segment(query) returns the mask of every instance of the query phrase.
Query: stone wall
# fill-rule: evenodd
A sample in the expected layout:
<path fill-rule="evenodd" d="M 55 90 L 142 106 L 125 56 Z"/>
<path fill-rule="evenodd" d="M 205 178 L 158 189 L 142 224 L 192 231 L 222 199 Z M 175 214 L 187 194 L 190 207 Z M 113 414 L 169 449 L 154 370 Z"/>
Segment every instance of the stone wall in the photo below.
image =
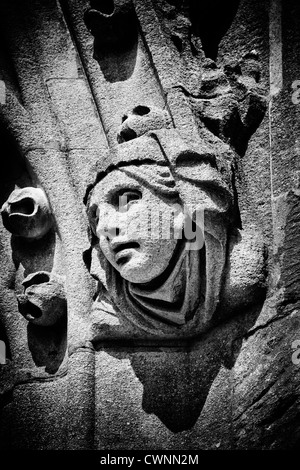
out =
<path fill-rule="evenodd" d="M 0 199 L 2 218 L 0 229 L 0 449 L 25 449 L 132 450 L 147 449 L 178 450 L 227 449 L 293 449 L 299 445 L 300 355 L 300 137 L 299 133 L 300 103 L 300 3 L 296 0 L 214 0 L 197 2 L 192 0 L 24 0 L 20 2 L 0 1 L 0 131 L 2 143 Z M 162 200 L 165 214 L 175 204 L 191 208 L 191 218 L 205 240 L 198 250 L 173 249 L 171 241 L 144 244 L 139 237 L 139 249 L 124 247 L 123 258 L 110 258 L 122 227 L 108 237 L 112 216 L 104 218 L 103 205 L 110 205 L 105 193 L 128 182 L 138 182 L 129 211 L 161 210 Z M 194 218 L 198 210 L 204 214 L 203 225 Z M 138 257 L 143 248 L 148 258 Z M 178 224 L 183 223 L 179 209 Z"/>

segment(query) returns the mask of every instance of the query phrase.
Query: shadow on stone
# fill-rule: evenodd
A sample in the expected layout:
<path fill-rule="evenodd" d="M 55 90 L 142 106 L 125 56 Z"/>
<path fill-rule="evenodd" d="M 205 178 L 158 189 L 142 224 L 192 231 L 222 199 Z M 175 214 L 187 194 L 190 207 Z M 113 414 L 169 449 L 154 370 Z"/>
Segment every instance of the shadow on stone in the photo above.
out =
<path fill-rule="evenodd" d="M 32 273 L 39 271 L 47 271 L 52 272 L 55 247 L 55 234 L 54 230 L 50 230 L 45 236 L 40 239 L 35 240 L 33 242 L 24 238 L 12 235 L 11 240 L 11 245 L 14 263 L 17 270 L 21 264 L 24 268 L 24 277 L 25 277 Z"/>
<path fill-rule="evenodd" d="M 66 318 L 64 318 L 53 326 L 47 327 L 40 326 L 29 323 L 27 327 L 28 341 L 28 346 L 34 362 L 37 367 L 45 367 L 45 371 L 50 374 L 56 373 L 64 359 L 67 346 L 67 323 Z"/>
<path fill-rule="evenodd" d="M 211 388 L 221 368 L 232 369 L 241 347 L 243 339 L 247 332 L 254 324 L 261 310 L 261 306 L 249 313 L 211 330 L 200 338 L 187 340 L 183 343 L 178 340 L 178 346 L 166 347 L 162 342 L 156 347 L 151 346 L 124 348 L 122 343 L 119 344 L 120 352 L 104 346 L 103 349 L 109 354 L 119 359 L 129 359 L 135 374 L 144 387 L 142 405 L 143 409 L 146 413 L 156 415 L 167 428 L 175 434 L 192 428 L 196 423 L 205 404 Z M 217 396 L 212 398 L 218 400 L 222 399 L 222 390 L 217 390 Z"/>

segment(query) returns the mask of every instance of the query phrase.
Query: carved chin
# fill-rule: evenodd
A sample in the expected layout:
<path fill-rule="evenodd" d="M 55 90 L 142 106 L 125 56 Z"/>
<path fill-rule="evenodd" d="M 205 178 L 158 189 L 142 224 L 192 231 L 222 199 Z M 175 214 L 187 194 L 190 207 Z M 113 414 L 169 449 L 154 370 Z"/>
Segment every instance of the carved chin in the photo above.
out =
<path fill-rule="evenodd" d="M 151 262 L 147 261 L 141 260 L 139 256 L 135 256 L 130 254 L 124 255 L 124 256 L 118 265 L 118 270 L 122 278 L 129 282 L 136 284 L 143 284 L 148 283 L 154 280 L 165 270 L 165 266 L 160 267 L 156 265 L 151 265 Z"/>
<path fill-rule="evenodd" d="M 123 279 L 132 283 L 139 284 L 149 283 L 154 280 L 166 270 L 173 256 L 176 246 L 168 246 L 166 250 L 157 250 L 154 254 L 152 250 L 143 250 L 143 247 L 137 249 L 133 248 L 124 249 L 117 254 L 114 259 L 114 266 L 120 274 Z"/>

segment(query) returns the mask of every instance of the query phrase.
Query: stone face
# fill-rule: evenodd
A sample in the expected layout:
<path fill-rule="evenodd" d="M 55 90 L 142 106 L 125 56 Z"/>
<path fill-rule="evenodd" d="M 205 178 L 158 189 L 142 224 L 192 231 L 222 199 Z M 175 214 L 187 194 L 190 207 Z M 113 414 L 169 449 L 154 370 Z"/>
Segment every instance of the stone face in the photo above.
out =
<path fill-rule="evenodd" d="M 1 160 L 0 293 L 0 449 L 113 449 L 207 450 L 224 449 L 293 449 L 299 446 L 299 322 L 300 292 L 299 239 L 300 235 L 298 115 L 299 111 L 297 52 L 300 46 L 298 22 L 300 8 L 296 0 L 280 1 L 178 2 L 163 0 L 60 1 L 24 0 L 20 5 L 4 0 L 0 4 L 0 22 L 3 41 L 0 50 L 0 134 L 8 149 Z"/>

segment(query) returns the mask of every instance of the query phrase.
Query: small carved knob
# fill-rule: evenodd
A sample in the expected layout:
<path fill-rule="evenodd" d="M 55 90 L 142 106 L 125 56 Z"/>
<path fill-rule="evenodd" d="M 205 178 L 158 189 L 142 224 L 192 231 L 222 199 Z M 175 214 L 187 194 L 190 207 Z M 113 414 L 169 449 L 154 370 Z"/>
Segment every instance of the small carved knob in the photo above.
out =
<path fill-rule="evenodd" d="M 44 236 L 50 229 L 53 223 L 52 215 L 46 195 L 41 188 L 28 187 L 20 189 L 16 189 L 12 192 L 7 200 L 2 207 L 1 211 L 4 227 L 14 235 L 30 239 L 38 239 Z"/>
<path fill-rule="evenodd" d="M 45 271 L 39 271 L 26 277 L 22 284 L 24 285 L 25 291 L 23 295 L 17 295 L 20 313 L 29 321 L 37 325 L 44 326 L 49 326 L 53 325 L 66 315 L 67 309 L 67 303 L 64 288 L 63 278 L 61 276 L 51 274 Z"/>
<path fill-rule="evenodd" d="M 149 131 L 164 128 L 168 128 L 172 127 L 170 116 L 167 111 L 154 107 L 155 106 L 150 107 L 143 105 L 138 105 L 122 117 L 122 123 L 119 129 L 117 137 L 118 143 L 122 143 L 141 136 Z"/>

